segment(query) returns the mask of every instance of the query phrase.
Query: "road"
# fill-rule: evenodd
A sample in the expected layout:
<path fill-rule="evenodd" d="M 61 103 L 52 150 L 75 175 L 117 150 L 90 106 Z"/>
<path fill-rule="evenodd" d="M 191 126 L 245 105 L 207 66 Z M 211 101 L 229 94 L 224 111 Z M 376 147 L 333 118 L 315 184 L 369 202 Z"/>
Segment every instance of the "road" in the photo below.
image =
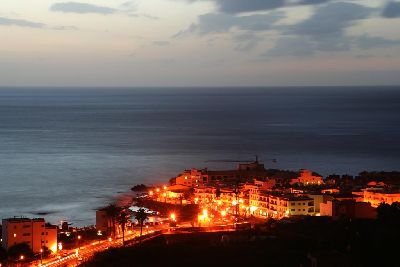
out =
<path fill-rule="evenodd" d="M 58 258 L 54 258 L 43 260 L 42 264 L 38 261 L 31 263 L 30 267 L 60 267 L 69 266 L 67 267 L 77 266 L 82 262 L 92 257 L 97 252 L 104 251 L 112 247 L 122 247 L 122 239 L 118 239 L 116 240 L 104 240 L 98 241 L 82 246 L 78 249 L 63 251 L 61 256 L 60 254 Z M 195 227 L 189 226 L 189 223 L 184 223 L 177 228 L 171 229 L 167 226 L 163 226 L 155 228 L 144 229 L 143 231 L 142 242 L 166 233 L 169 234 L 173 234 L 185 232 L 207 232 L 230 231 L 234 231 L 235 229 L 232 224 L 226 225 L 221 225 L 205 227 Z M 125 246 L 136 246 L 139 242 L 139 233 L 127 234 L 125 237 Z"/>
<path fill-rule="evenodd" d="M 66 250 L 62 252 L 62 255 L 58 255 L 58 257 L 44 260 L 43 259 L 42 264 L 38 261 L 34 262 L 29 265 L 31 267 L 54 267 L 75 266 L 79 265 L 83 261 L 90 258 L 97 252 L 104 251 L 112 247 L 122 247 L 122 238 L 115 240 L 106 240 L 96 241 L 90 244 L 82 246 L 78 249 L 70 250 Z M 144 229 L 144 233 L 141 240 L 147 240 L 153 238 L 159 234 L 166 229 Z M 131 246 L 137 244 L 139 240 L 138 238 L 139 234 L 127 234 L 125 237 L 125 243 Z"/>

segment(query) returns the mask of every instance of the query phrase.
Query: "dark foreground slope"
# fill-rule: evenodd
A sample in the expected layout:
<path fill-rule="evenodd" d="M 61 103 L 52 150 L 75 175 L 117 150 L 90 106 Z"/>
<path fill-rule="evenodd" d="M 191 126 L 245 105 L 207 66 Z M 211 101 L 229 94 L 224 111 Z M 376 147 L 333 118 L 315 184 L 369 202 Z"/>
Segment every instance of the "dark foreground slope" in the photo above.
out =
<path fill-rule="evenodd" d="M 328 218 L 314 218 L 298 219 L 294 221 L 283 221 L 266 225 L 261 229 L 254 229 L 250 231 L 231 233 L 205 233 L 165 235 L 136 247 L 129 247 L 118 249 L 114 249 L 98 254 L 89 262 L 83 264 L 84 267 L 127 266 L 342 266 L 398 266 L 398 260 L 400 233 L 398 225 L 391 222 L 364 220 L 343 220 L 333 221 Z"/>

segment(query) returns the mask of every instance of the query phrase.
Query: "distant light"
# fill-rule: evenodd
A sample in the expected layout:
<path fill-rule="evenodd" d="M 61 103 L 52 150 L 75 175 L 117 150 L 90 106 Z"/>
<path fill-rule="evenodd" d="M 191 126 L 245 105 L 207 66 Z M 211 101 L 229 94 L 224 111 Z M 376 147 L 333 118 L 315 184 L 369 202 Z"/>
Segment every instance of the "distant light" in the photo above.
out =
<path fill-rule="evenodd" d="M 174 222 L 176 219 L 176 214 L 175 213 L 171 213 L 170 216 L 170 217 Z"/>
<path fill-rule="evenodd" d="M 149 195 L 152 196 L 153 195 L 153 191 L 149 191 Z"/>
<path fill-rule="evenodd" d="M 58 250 L 62 250 L 63 248 L 62 244 L 60 241 L 58 244 Z"/>
<path fill-rule="evenodd" d="M 159 192 L 160 190 L 161 189 L 157 188 L 156 191 Z"/>
<path fill-rule="evenodd" d="M 16 233 L 13 234 L 14 238 L 18 235 Z"/>
<path fill-rule="evenodd" d="M 20 257 L 20 260 L 23 260 L 24 258 L 24 256 L 22 254 Z"/>
<path fill-rule="evenodd" d="M 164 186 L 163 189 L 166 190 L 167 190 L 167 186 Z"/>

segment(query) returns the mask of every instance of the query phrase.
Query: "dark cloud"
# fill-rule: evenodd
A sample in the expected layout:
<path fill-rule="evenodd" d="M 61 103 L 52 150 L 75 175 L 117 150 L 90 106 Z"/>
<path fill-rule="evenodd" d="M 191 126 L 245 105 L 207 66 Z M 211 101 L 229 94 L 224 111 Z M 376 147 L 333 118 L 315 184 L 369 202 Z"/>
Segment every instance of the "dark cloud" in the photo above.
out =
<path fill-rule="evenodd" d="M 317 49 L 317 44 L 306 37 L 281 37 L 276 43 L 274 47 L 266 52 L 263 56 L 272 57 L 308 57 L 313 55 Z"/>
<path fill-rule="evenodd" d="M 262 11 L 271 10 L 275 9 L 289 6 L 306 5 L 315 5 L 325 3 L 333 0 L 211 0 L 216 5 L 219 12 L 235 14 L 239 13 L 248 12 Z M 205 1 L 203 0 L 185 0 L 191 3 L 199 1 Z"/>
<path fill-rule="evenodd" d="M 44 28 L 46 25 L 42 23 L 39 23 L 21 19 L 12 19 L 1 17 L 0 18 L 0 25 L 11 25 L 23 27 L 38 28 Z"/>
<path fill-rule="evenodd" d="M 399 18 L 400 16 L 400 2 L 389 2 L 385 7 L 382 13 L 382 16 L 388 18 Z"/>
<path fill-rule="evenodd" d="M 285 5 L 285 0 L 216 0 L 216 4 L 218 7 L 219 11 L 227 13 L 236 13 L 256 11 L 263 10 L 268 10 L 277 8 L 282 7 Z"/>
<path fill-rule="evenodd" d="M 396 46 L 400 46 L 400 40 L 396 40 L 388 39 L 380 37 L 372 37 L 368 35 L 365 34 L 357 38 L 356 40 L 358 47 L 362 49 L 381 48 Z"/>
<path fill-rule="evenodd" d="M 349 27 L 355 24 L 359 20 L 367 18 L 373 11 L 373 9 L 353 3 L 342 2 L 338 2 L 320 6 L 316 8 L 313 15 L 309 18 L 295 25 L 285 25 L 277 27 L 285 37 L 280 38 L 272 49 L 271 49 L 264 55 L 271 56 L 310 56 L 319 51 L 343 51 L 350 50 L 355 38 L 346 35 L 345 30 Z"/>
<path fill-rule="evenodd" d="M 93 13 L 106 15 L 115 13 L 119 10 L 112 8 L 84 3 L 74 2 L 63 2 L 61 3 L 57 3 L 53 4 L 50 8 L 51 11 L 61 12 L 68 13 L 77 13 L 82 14 L 89 13 Z"/>
<path fill-rule="evenodd" d="M 310 18 L 293 26 L 285 26 L 281 28 L 288 34 L 293 34 L 315 36 L 319 37 L 323 36 L 342 35 L 344 30 L 348 27 L 353 25 L 356 21 L 367 18 L 372 13 L 373 9 L 358 4 L 342 2 L 338 2 L 318 7 Z"/>
<path fill-rule="evenodd" d="M 230 31 L 233 28 L 237 28 L 241 30 L 256 31 L 263 31 L 271 29 L 273 24 L 284 17 L 284 14 L 280 12 L 273 12 L 268 14 L 262 15 L 237 16 L 228 14 L 215 13 L 211 13 L 199 16 L 197 24 L 193 24 L 186 30 L 182 31 L 174 36 L 181 36 L 186 34 L 195 33 L 203 35 L 203 34 L 214 33 L 222 33 Z"/>
<path fill-rule="evenodd" d="M 299 0 L 295 2 L 294 3 L 294 4 L 299 5 L 313 5 L 320 4 L 332 1 L 330 0 Z"/>

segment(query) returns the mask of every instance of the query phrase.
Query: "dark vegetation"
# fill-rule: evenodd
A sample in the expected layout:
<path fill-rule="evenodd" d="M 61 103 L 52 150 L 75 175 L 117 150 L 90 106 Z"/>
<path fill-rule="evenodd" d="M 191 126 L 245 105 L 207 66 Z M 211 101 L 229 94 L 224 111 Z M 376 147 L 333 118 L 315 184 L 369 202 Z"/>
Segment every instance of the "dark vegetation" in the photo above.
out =
<path fill-rule="evenodd" d="M 145 191 L 149 188 L 145 185 L 143 184 L 139 184 L 134 186 L 131 188 L 132 191 L 137 192 Z"/>

